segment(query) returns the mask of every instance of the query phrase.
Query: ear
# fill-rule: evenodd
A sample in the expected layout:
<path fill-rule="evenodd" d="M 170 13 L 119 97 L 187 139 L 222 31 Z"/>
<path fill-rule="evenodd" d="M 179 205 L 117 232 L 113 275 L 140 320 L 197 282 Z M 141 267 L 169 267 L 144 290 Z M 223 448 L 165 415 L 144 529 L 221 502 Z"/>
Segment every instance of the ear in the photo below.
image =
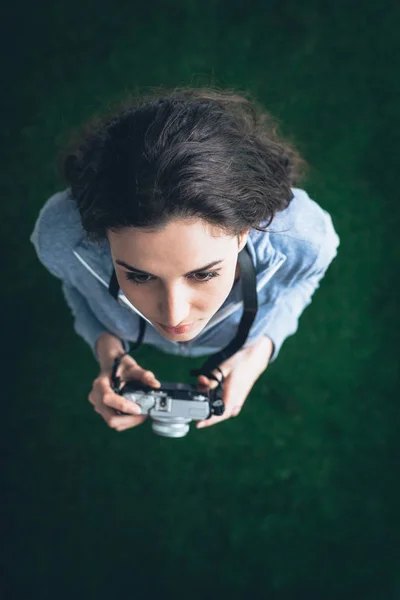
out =
<path fill-rule="evenodd" d="M 238 252 L 240 252 L 245 246 L 247 242 L 248 234 L 250 230 L 250 228 L 238 235 L 238 244 L 239 244 L 238 248 Z"/>

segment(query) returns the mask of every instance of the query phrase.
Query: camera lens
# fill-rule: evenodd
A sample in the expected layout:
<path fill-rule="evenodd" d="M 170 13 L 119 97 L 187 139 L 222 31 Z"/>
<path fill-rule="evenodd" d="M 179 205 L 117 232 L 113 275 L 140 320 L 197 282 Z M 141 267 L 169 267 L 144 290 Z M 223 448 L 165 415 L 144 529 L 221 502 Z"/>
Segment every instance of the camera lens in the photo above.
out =
<path fill-rule="evenodd" d="M 165 437 L 169 437 L 176 438 L 183 437 L 189 432 L 190 426 L 190 420 L 186 419 L 179 419 L 173 420 L 169 419 L 164 421 L 160 419 L 152 419 L 152 428 L 153 432 L 157 434 Z"/>

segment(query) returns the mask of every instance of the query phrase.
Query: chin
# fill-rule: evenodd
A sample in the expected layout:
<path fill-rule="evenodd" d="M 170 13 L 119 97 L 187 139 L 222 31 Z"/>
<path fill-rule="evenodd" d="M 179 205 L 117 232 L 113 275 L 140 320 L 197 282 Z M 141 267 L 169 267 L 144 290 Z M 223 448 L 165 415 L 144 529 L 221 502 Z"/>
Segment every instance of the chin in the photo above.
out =
<path fill-rule="evenodd" d="M 206 321 L 201 321 L 201 323 L 193 332 L 191 331 L 186 334 L 183 336 L 185 339 L 181 341 L 190 341 L 196 339 L 203 330 L 207 324 L 209 320 L 209 319 Z"/>

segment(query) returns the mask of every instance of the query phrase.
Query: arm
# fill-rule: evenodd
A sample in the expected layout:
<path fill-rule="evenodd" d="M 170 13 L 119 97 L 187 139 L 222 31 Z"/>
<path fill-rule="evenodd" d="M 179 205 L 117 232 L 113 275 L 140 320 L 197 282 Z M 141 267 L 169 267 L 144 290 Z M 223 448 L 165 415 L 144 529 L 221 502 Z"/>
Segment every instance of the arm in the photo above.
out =
<path fill-rule="evenodd" d="M 270 313 L 266 322 L 263 337 L 267 337 L 272 344 L 272 353 L 268 362 L 273 362 L 277 357 L 281 347 L 286 338 L 292 335 L 297 331 L 299 319 L 305 308 L 311 303 L 314 292 L 319 287 L 319 283 L 324 276 L 330 264 L 337 255 L 337 251 L 340 241 L 333 227 L 331 219 L 329 218 L 327 224 L 324 241 L 324 245 L 320 249 L 315 260 L 293 287 L 287 288 Z"/>
<path fill-rule="evenodd" d="M 34 247 L 39 260 L 50 273 L 62 281 L 62 291 L 74 318 L 74 331 L 88 343 L 96 359 L 101 365 L 106 355 L 111 356 L 124 345 L 124 351 L 129 351 L 129 342 L 121 341 L 106 328 L 97 318 L 91 309 L 86 299 L 70 281 L 68 271 L 67 248 L 71 245 L 70 233 L 76 225 L 72 219 L 76 218 L 66 211 L 64 195 L 58 192 L 50 198 L 41 209 L 31 234 L 30 240 Z M 103 340 L 107 337 L 108 341 Z"/>
<path fill-rule="evenodd" d="M 225 410 L 222 416 L 215 416 L 197 423 L 197 428 L 208 427 L 239 414 L 249 393 L 258 377 L 267 369 L 269 363 L 276 359 L 283 342 L 288 336 L 294 334 L 298 327 L 298 319 L 304 310 L 311 302 L 312 295 L 319 286 L 319 282 L 337 253 L 337 248 L 340 242 L 329 217 L 326 221 L 326 226 L 323 238 L 324 242 L 309 266 L 302 264 L 297 270 L 298 277 L 294 285 L 287 287 L 268 316 L 261 336 L 247 344 L 231 357 L 219 365 L 225 377 L 223 395 Z M 214 389 L 218 383 L 200 374 L 198 378 L 199 391 L 205 389 Z M 215 369 L 212 373 L 220 380 L 220 373 Z"/>
<path fill-rule="evenodd" d="M 121 350 L 125 351 L 129 351 L 129 343 L 124 340 L 119 340 L 119 338 L 110 332 L 97 318 L 93 313 L 83 295 L 73 286 L 63 281 L 62 286 L 62 290 L 68 305 L 71 310 L 74 317 L 74 331 L 88 343 L 96 360 L 102 365 L 103 349 L 105 343 L 105 339 L 108 339 L 107 346 L 107 353 L 115 350 L 115 356 L 121 353 Z M 111 341 L 112 337 L 116 341 Z"/>

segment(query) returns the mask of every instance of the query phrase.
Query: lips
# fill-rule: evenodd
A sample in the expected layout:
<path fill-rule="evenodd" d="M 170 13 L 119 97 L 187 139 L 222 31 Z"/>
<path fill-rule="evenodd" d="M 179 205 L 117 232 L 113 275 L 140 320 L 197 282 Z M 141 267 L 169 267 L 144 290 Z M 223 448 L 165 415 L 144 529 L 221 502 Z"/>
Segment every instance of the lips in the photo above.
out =
<path fill-rule="evenodd" d="M 191 323 L 184 326 L 177 328 L 173 328 L 167 327 L 161 324 L 160 325 L 167 333 L 174 334 L 181 334 L 185 333 L 191 329 L 194 324 L 195 323 Z"/>

